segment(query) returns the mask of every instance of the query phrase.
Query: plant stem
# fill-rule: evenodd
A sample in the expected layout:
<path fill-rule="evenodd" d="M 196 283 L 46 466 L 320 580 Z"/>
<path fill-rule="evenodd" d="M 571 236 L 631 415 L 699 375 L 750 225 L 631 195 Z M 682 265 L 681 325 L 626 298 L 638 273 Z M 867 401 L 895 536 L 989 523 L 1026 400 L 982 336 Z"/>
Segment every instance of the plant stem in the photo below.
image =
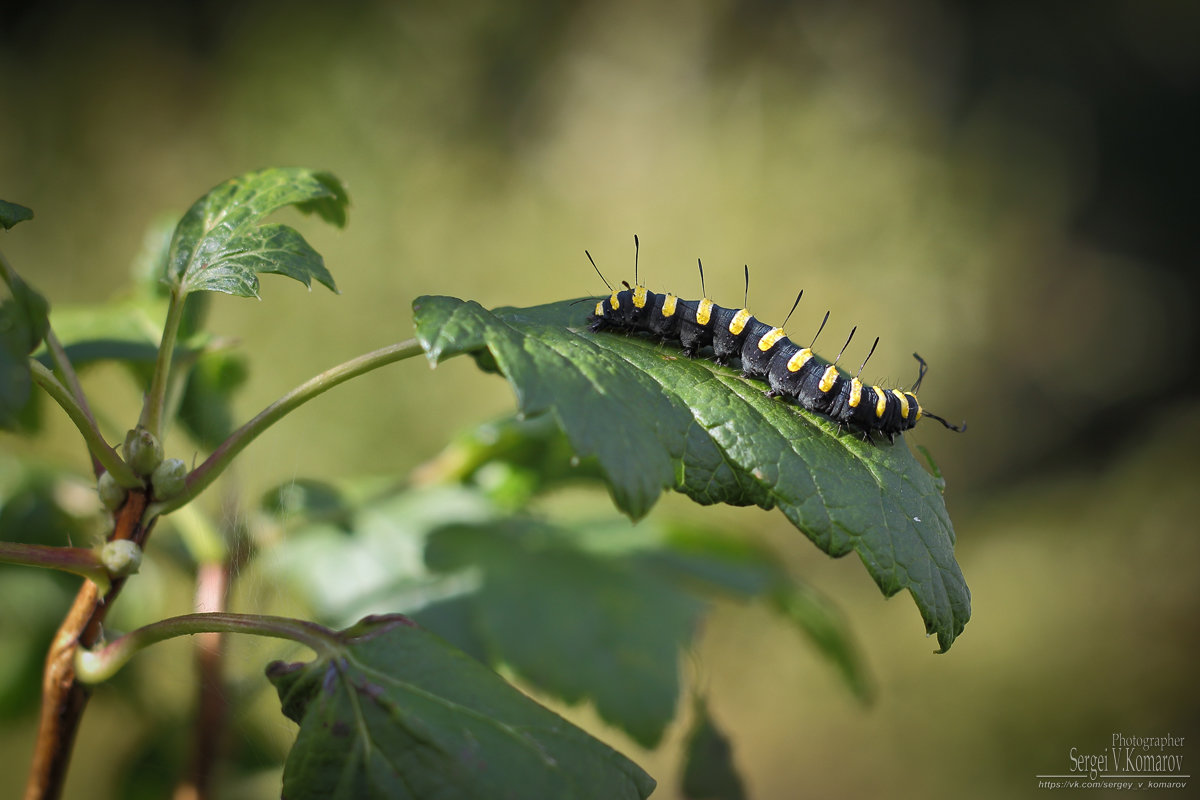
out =
<path fill-rule="evenodd" d="M 44 340 L 50 355 L 63 381 L 70 390 L 75 400 L 86 419 L 90 428 L 98 430 L 94 416 L 91 411 L 77 374 L 67 355 L 63 346 L 51 328 L 47 326 L 47 331 Z M 92 454 L 93 470 L 94 476 L 99 477 L 104 468 L 100 460 L 96 455 Z"/>
<path fill-rule="evenodd" d="M 87 548 L 64 547 L 0 541 L 0 563 L 4 563 L 47 568 L 68 572 L 88 579 L 100 585 L 103 590 L 109 585 L 109 576 L 94 550 Z"/>
<path fill-rule="evenodd" d="M 156 643 L 181 636 L 216 632 L 249 634 L 291 640 L 307 646 L 319 655 L 327 654 L 339 645 L 336 632 L 312 622 L 292 618 L 262 615 L 229 613 L 194 613 L 157 621 L 130 632 L 95 650 L 78 650 L 76 654 L 76 673 L 81 681 L 96 683 L 109 679 L 141 649 Z"/>
<path fill-rule="evenodd" d="M 75 679 L 75 653 L 80 646 L 90 647 L 98 640 L 105 615 L 124 585 L 126 578 L 114 578 L 108 590 L 103 592 L 92 580 L 84 582 L 51 643 L 45 664 L 42 685 L 42 702 L 37 738 L 25 792 L 25 800 L 51 800 L 61 795 L 76 734 L 90 694 L 88 688 Z M 147 499 L 144 491 L 132 491 L 118 513 L 110 541 L 127 539 L 144 548 L 154 522 L 145 518 Z"/>
<path fill-rule="evenodd" d="M 58 380 L 49 369 L 35 359 L 30 359 L 31 378 L 62 407 L 82 435 L 92 455 L 113 477 L 124 488 L 132 489 L 141 487 L 143 482 L 102 437 L 88 411 L 76 401 L 75 397 Z"/>
<path fill-rule="evenodd" d="M 312 378 L 278 399 L 232 434 L 198 467 L 188 475 L 185 490 L 173 498 L 153 505 L 149 510 L 149 515 L 166 514 L 188 503 L 203 491 L 251 441 L 276 422 L 301 405 L 344 381 L 394 362 L 418 355 L 423 351 L 415 338 L 362 355 L 332 368 Z"/>
<path fill-rule="evenodd" d="M 161 341 L 151 382 L 140 417 L 139 424 L 151 432 L 161 441 L 162 437 L 163 410 L 178 330 L 181 323 L 186 297 L 182 295 L 177 287 L 172 287 Z"/>

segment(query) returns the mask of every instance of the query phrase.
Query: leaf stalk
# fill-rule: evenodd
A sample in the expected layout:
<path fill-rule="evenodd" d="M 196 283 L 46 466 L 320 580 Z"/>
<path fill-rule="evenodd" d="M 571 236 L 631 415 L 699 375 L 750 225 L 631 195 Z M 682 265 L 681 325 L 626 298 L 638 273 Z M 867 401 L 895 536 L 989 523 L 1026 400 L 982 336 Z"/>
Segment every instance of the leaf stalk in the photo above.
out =
<path fill-rule="evenodd" d="M 163 436 L 163 414 L 170 371 L 179 328 L 181 323 L 186 297 L 186 293 L 176 286 L 171 286 L 166 320 L 151 382 L 138 423 L 161 440 Z"/>
<path fill-rule="evenodd" d="M 106 591 L 109 585 L 109 575 L 95 551 L 89 548 L 64 547 L 0 541 L 0 563 L 47 568 L 66 572 L 83 577 L 97 584 L 101 592 Z"/>
<path fill-rule="evenodd" d="M 35 359 L 30 359 L 31 378 L 65 411 L 82 435 L 92 455 L 113 477 L 121 487 L 129 489 L 142 487 L 143 482 L 104 439 L 96 427 L 90 413 L 54 375 L 49 369 Z"/>
<path fill-rule="evenodd" d="M 324 655 L 334 650 L 339 644 L 336 632 L 312 622 L 284 617 L 230 613 L 192 613 L 154 622 L 122 636 L 107 644 L 92 650 L 78 649 L 75 656 L 75 672 L 78 680 L 87 683 L 98 683 L 109 679 L 139 651 L 150 645 L 176 637 L 206 633 L 239 633 L 291 640 L 307 646 L 319 655 Z"/>
<path fill-rule="evenodd" d="M 171 499 L 151 505 L 148 511 L 150 517 L 171 512 L 190 502 L 214 481 L 241 451 L 259 435 L 293 410 L 326 391 L 350 379 L 398 361 L 413 357 L 424 352 L 415 338 L 367 353 L 345 362 L 315 376 L 278 399 L 233 433 L 213 451 L 205 461 L 188 475 L 185 490 Z"/>

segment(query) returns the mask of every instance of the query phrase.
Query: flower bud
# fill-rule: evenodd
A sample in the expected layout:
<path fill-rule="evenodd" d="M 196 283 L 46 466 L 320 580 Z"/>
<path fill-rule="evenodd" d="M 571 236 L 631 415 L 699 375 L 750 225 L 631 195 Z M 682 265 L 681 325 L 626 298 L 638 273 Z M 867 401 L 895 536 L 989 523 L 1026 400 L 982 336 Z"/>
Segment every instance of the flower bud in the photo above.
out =
<path fill-rule="evenodd" d="M 153 471 L 151 480 L 156 500 L 164 500 L 178 495 L 185 487 L 187 472 L 187 467 L 181 459 L 175 458 L 170 458 L 162 461 Z"/>
<path fill-rule="evenodd" d="M 108 471 L 101 473 L 97 481 L 97 490 L 103 506 L 110 511 L 117 511 L 124 502 L 127 492 L 125 488 L 119 485 Z"/>
<path fill-rule="evenodd" d="M 125 577 L 136 573 L 140 567 L 142 559 L 142 549 L 133 541 L 122 539 L 105 543 L 100 553 L 100 561 L 110 575 L 116 578 Z"/>
<path fill-rule="evenodd" d="M 144 476 L 150 475 L 161 462 L 163 457 L 163 449 L 157 438 L 149 431 L 139 426 L 127 433 L 124 444 L 124 453 L 126 461 L 137 474 Z"/>

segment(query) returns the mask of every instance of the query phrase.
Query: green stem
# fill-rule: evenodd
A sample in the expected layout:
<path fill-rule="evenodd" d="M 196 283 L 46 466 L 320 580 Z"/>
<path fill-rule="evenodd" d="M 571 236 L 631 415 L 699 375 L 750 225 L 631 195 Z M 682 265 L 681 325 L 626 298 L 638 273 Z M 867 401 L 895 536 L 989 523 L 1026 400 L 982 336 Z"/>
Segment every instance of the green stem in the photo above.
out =
<path fill-rule="evenodd" d="M 52 329 L 48 326 L 44 341 L 51 357 L 63 382 L 69 389 L 86 418 L 90 427 L 99 430 L 88 403 L 77 374 L 67 355 L 63 346 Z M 103 468 L 98 458 L 92 456 L 94 474 L 98 477 Z"/>
<path fill-rule="evenodd" d="M 172 288 L 162 337 L 151 382 L 140 417 L 139 424 L 162 440 L 163 411 L 176 340 L 187 296 L 181 294 L 177 288 Z"/>
<path fill-rule="evenodd" d="M 143 482 L 104 439 L 95 426 L 94 422 L 84 407 L 80 405 L 68 389 L 61 384 L 49 369 L 35 359 L 30 359 L 31 378 L 62 407 L 82 435 L 91 453 L 123 488 L 140 488 Z"/>
<path fill-rule="evenodd" d="M 76 651 L 75 662 L 76 675 L 81 682 L 96 683 L 109 679 L 138 651 L 150 645 L 180 636 L 214 632 L 241 633 L 292 640 L 309 647 L 319 655 L 328 654 L 340 645 L 336 632 L 312 622 L 284 617 L 228 613 L 194 613 L 175 617 L 155 622 L 133 631 L 97 649 L 89 651 L 81 647 Z"/>
<path fill-rule="evenodd" d="M 63 547 L 0 541 L 0 563 L 47 568 L 71 573 L 91 580 L 103 589 L 109 585 L 109 575 L 95 551 L 87 548 Z"/>
<path fill-rule="evenodd" d="M 63 381 L 72 394 L 87 421 L 88 426 L 94 430 L 98 429 L 77 375 L 61 343 L 47 321 L 46 333 L 43 337 L 49 354 Z M 20 279 L 15 270 L 0 252 L 0 273 L 5 283 L 11 288 Z M 101 460 L 93 455 L 93 470 L 97 478 L 102 470 Z"/>
<path fill-rule="evenodd" d="M 344 381 L 386 365 L 418 355 L 423 351 L 416 339 L 410 339 L 363 355 L 327 370 L 302 384 L 274 402 L 232 434 L 198 467 L 188 475 L 185 490 L 171 499 L 152 505 L 147 511 L 148 518 L 175 510 L 189 502 L 201 493 L 252 440 L 283 417 L 301 405 Z"/>

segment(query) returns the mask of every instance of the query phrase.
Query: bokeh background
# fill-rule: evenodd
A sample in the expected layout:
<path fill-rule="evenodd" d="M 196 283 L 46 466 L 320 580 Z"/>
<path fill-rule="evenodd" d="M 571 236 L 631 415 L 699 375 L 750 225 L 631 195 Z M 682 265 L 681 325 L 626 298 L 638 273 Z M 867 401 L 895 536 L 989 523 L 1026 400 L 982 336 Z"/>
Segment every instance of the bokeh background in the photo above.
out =
<path fill-rule="evenodd" d="M 742 297 L 742 264 L 751 266 L 750 305 L 762 319 L 781 320 L 799 288 L 806 295 L 789 328 L 804 331 L 832 308 L 826 351 L 855 323 L 862 329 L 848 360 L 861 359 L 875 334 L 883 339 L 867 370 L 877 379 L 911 382 L 914 348 L 932 363 L 921 399 L 933 411 L 971 426 L 962 437 L 927 424 L 905 438 L 930 448 L 943 472 L 975 616 L 949 654 L 935 657 L 907 596 L 884 601 L 856 559 L 828 560 L 774 512 L 695 508 L 667 499 L 656 512 L 722 520 L 782 549 L 794 570 L 842 605 L 875 677 L 876 703 L 862 707 L 804 643 L 756 609 L 723 607 L 710 621 L 685 665 L 732 739 L 752 797 L 1040 796 L 1035 775 L 1067 772 L 1069 751 L 1103 752 L 1113 736 L 1185 735 L 1185 767 L 1200 758 L 1197 491 L 1196 297 L 1200 7 L 1188 2 L 724 2 L 720 0 L 418 3 L 209 2 L 183 4 L 47 2 L 6 9 L 0 28 L 0 196 L 34 208 L 37 218 L 2 237 L 5 254 L 57 307 L 97 302 L 125 291 L 148 229 L 227 177 L 265 165 L 303 165 L 335 171 L 352 192 L 351 226 L 341 233 L 295 217 L 338 281 L 341 296 L 266 276 L 261 301 L 217 298 L 210 328 L 243 341 L 255 369 L 237 404 L 246 417 L 325 366 L 411 335 L 411 299 L 445 293 L 493 305 L 531 305 L 603 290 L 581 252 L 588 247 L 610 280 L 632 279 L 631 233 L 642 237 L 641 275 L 651 287 L 696 295 L 695 258 L 704 258 L 709 295 L 732 306 Z M 454 432 L 513 408 L 507 385 L 463 360 L 432 371 L 412 360 L 357 380 L 294 414 L 248 450 L 241 474 L 249 497 L 288 478 L 402 474 L 434 455 Z M 106 699 L 102 689 L 81 733 L 68 796 L 102 797 L 133 753 L 146 711 Z M 566 711 L 659 778 L 659 797 L 676 797 L 683 720 L 660 749 L 647 753 L 579 707 Z M 7 715 L 0 730 L 0 797 L 18 793 L 31 751 L 34 716 Z M 74 432 L 51 419 L 48 440 L 0 439 L 0 448 L 85 472 Z M 182 644 L 176 657 L 149 655 L 163 704 L 187 710 L 191 669 Z M 97 370 L 87 384 L 114 415 L 137 400 L 121 374 Z M 275 589 L 261 580 L 248 591 L 267 598 Z M 263 662 L 247 651 L 247 674 Z"/>

